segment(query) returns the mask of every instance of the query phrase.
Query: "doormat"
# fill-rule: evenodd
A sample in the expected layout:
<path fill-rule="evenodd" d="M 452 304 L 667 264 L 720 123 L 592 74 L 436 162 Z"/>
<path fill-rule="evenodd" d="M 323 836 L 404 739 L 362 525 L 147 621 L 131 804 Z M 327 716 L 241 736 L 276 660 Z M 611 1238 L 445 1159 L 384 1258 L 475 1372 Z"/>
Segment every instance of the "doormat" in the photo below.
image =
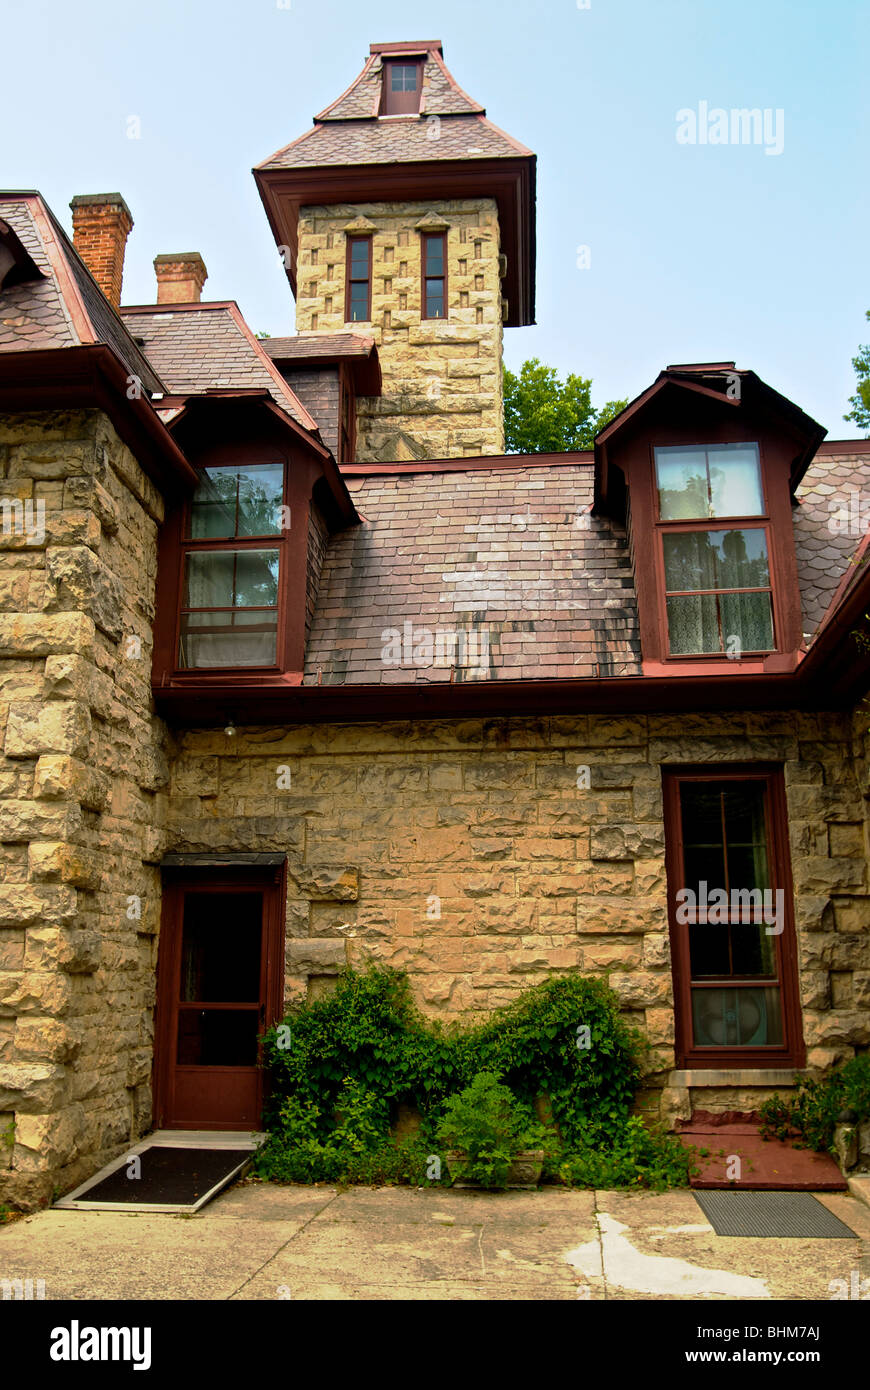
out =
<path fill-rule="evenodd" d="M 697 1171 L 689 1177 L 692 1189 L 714 1189 L 785 1192 L 847 1191 L 847 1183 L 834 1159 L 828 1154 L 797 1148 L 787 1141 L 762 1139 L 760 1132 L 760 1124 L 751 1117 L 732 1114 L 714 1117 L 704 1112 L 696 1112 L 691 1119 L 680 1123 L 678 1136 L 684 1145 L 694 1149 L 693 1162 Z"/>
<path fill-rule="evenodd" d="M 157 1143 L 138 1146 L 127 1155 L 105 1169 L 57 1203 L 55 1207 L 90 1210 L 138 1210 L 156 1212 L 192 1213 L 198 1210 L 240 1174 L 252 1156 L 252 1147 L 190 1147 Z"/>
<path fill-rule="evenodd" d="M 696 1191 L 692 1194 L 718 1235 L 769 1238 L 801 1238 L 858 1239 L 857 1235 L 813 1196 L 804 1192 L 730 1191 Z"/>

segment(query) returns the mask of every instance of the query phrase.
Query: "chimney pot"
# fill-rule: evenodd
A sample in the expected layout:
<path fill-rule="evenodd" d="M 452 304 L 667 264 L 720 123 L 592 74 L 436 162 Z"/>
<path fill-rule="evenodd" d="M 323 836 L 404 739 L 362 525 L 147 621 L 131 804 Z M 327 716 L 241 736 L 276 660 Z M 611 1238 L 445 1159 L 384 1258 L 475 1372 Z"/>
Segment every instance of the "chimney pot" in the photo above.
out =
<path fill-rule="evenodd" d="M 125 249 L 128 236 L 133 224 L 132 216 L 121 193 L 75 195 L 70 204 L 73 216 L 73 240 L 75 248 L 106 297 L 116 310 L 120 307 Z"/>
<path fill-rule="evenodd" d="M 160 254 L 153 260 L 157 281 L 157 304 L 170 304 L 200 303 L 203 285 L 209 273 L 199 252 Z"/>

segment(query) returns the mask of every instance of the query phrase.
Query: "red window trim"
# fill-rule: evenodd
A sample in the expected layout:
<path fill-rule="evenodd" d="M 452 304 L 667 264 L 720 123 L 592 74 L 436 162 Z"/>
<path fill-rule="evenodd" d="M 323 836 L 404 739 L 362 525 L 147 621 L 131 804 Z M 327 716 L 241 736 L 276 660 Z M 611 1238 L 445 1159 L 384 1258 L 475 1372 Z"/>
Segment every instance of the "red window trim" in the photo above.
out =
<path fill-rule="evenodd" d="M 422 94 L 423 62 L 421 58 L 401 57 L 385 60 L 383 66 L 383 85 L 380 115 L 417 115 L 420 111 Z M 416 68 L 416 87 L 411 91 L 393 92 L 392 87 L 392 71 L 395 66 Z"/>
<path fill-rule="evenodd" d="M 735 1067 L 772 1068 L 804 1066 L 805 1059 L 798 977 L 793 885 L 789 852 L 787 804 L 782 766 L 775 764 L 710 764 L 662 768 L 663 784 L 668 908 L 675 1018 L 675 1065 L 680 1068 L 705 1070 Z M 783 1024 L 784 1044 L 735 1048 L 693 1045 L 688 924 L 676 921 L 676 893 L 684 882 L 682 825 L 679 790 L 682 782 L 752 781 L 765 782 L 765 813 L 768 855 L 772 889 L 783 889 L 785 918 L 783 933 L 775 938 Z"/>
<path fill-rule="evenodd" d="M 447 233 L 431 233 L 421 232 L 421 319 L 437 322 L 445 322 L 449 319 L 448 292 Z M 429 315 L 427 311 L 427 298 L 426 283 L 427 279 L 441 279 L 443 284 L 443 300 L 444 312 L 443 316 Z M 439 277 L 426 276 L 426 259 L 427 241 L 438 239 L 442 242 L 442 255 L 443 275 Z"/>
<path fill-rule="evenodd" d="M 288 533 L 286 529 L 263 536 L 228 538 L 190 538 L 193 496 L 184 500 L 181 515 L 174 637 L 173 642 L 172 675 L 188 676 L 212 676 L 223 673 L 249 672 L 253 675 L 279 672 L 285 669 L 287 639 L 286 622 L 288 595 Z M 276 662 L 261 666 L 182 666 L 179 661 L 182 614 L 187 606 L 183 603 L 186 557 L 188 553 L 199 551 L 228 550 L 235 552 L 242 549 L 279 549 L 279 568 L 276 617 Z M 283 467 L 282 502 L 286 507 L 288 499 L 288 469 L 286 457 L 268 459 L 257 459 L 259 463 L 272 462 Z M 206 461 L 198 466 L 198 473 L 210 468 L 239 466 L 240 459 Z M 239 610 L 230 608 L 213 611 L 235 612 Z M 271 612 L 272 608 L 261 610 Z"/>
<path fill-rule="evenodd" d="M 684 440 L 669 443 L 657 440 L 649 445 L 655 570 L 660 661 L 664 663 L 727 663 L 728 667 L 739 665 L 739 661 L 758 662 L 783 652 L 780 637 L 782 630 L 781 602 L 776 572 L 778 559 L 772 530 L 773 522 L 768 500 L 768 483 L 763 444 L 758 437 L 738 440 L 709 440 L 688 446 L 703 449 L 726 443 L 753 444 L 758 450 L 763 513 L 749 517 L 744 516 L 705 518 L 675 521 L 661 519 L 655 451 L 687 446 Z M 769 588 L 698 591 L 684 591 L 721 593 L 736 592 L 769 592 L 771 596 L 771 613 L 774 645 L 770 649 L 744 650 L 736 661 L 725 652 L 671 653 L 667 605 L 667 598 L 678 593 L 666 590 L 663 537 L 665 531 L 691 531 L 720 529 L 764 529 L 767 549 L 770 583 Z"/>
<path fill-rule="evenodd" d="M 372 309 L 372 233 L 348 235 L 346 245 L 345 315 L 345 323 L 371 322 Z M 351 272 L 352 250 L 353 244 L 359 242 L 365 242 L 367 247 L 367 311 L 365 320 L 354 320 L 350 318 L 351 306 Z M 354 283 L 364 283 L 358 278 Z"/>

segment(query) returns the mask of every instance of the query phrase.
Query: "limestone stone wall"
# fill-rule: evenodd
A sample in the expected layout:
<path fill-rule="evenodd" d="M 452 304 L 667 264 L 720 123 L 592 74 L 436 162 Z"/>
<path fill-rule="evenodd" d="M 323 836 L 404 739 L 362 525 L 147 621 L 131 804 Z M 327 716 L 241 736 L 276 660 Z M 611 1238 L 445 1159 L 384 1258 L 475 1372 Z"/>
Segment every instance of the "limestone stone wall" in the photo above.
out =
<path fill-rule="evenodd" d="M 661 1086 L 673 1066 L 673 1000 L 666 901 L 660 766 L 666 763 L 768 761 L 783 763 L 788 797 L 804 1026 L 810 1068 L 824 1068 L 870 1043 L 870 912 L 863 801 L 852 756 L 852 730 L 848 716 L 792 713 L 517 719 L 239 730 L 231 740 L 218 730 L 179 732 L 169 804 L 168 841 L 176 850 L 286 850 L 289 857 L 286 954 L 287 996 L 318 989 L 347 962 L 382 961 L 408 970 L 421 1008 L 443 1018 L 495 1008 L 550 972 L 607 973 L 625 1008 L 653 1043 L 654 1084 Z M 724 1087 L 719 1108 L 752 1108 L 760 1093 Z M 277 791 L 277 767 L 291 766 L 291 788 Z M 702 1089 L 691 1100 L 707 1108 L 714 1098 Z"/>
<path fill-rule="evenodd" d="M 357 456 L 360 461 L 473 456 L 504 452 L 502 384 L 502 303 L 497 206 L 493 199 L 477 199 L 305 207 L 300 210 L 297 331 L 331 333 L 348 329 L 374 337 L 378 345 L 383 377 L 382 398 L 359 398 Z M 345 320 L 346 236 L 369 232 L 372 236 L 372 322 L 347 324 Z M 445 227 L 447 235 L 448 319 L 430 321 L 421 317 L 421 235 Z"/>
<path fill-rule="evenodd" d="M 150 672 L 157 527 L 162 514 L 161 499 L 105 416 L 83 410 L 0 417 L 0 499 L 22 501 L 22 514 L 7 506 L 11 522 L 0 536 L 0 979 L 0 1133 L 0 1199 L 27 1206 L 50 1200 L 53 1188 L 70 1189 L 149 1127 L 150 1118 L 151 1025 L 159 907 L 159 798 L 168 776 L 161 726 L 151 717 Z"/>

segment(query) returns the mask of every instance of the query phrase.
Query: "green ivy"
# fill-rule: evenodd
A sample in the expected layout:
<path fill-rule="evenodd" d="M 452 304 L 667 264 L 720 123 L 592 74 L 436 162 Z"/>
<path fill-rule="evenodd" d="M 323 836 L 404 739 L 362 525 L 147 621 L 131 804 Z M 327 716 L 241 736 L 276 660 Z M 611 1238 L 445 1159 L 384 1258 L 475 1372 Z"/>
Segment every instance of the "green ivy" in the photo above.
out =
<path fill-rule="evenodd" d="M 834 1130 L 839 1112 L 845 1108 L 855 1111 L 860 1122 L 870 1119 L 870 1054 L 862 1054 L 851 1059 L 823 1079 L 803 1078 L 794 1093 L 786 1097 L 775 1095 L 761 1105 L 762 1133 L 765 1137 L 781 1139 L 795 1138 L 798 1146 L 819 1151 L 833 1151 Z"/>
<path fill-rule="evenodd" d="M 435 1181 L 430 1160 L 444 1151 L 447 1118 L 458 1114 L 456 1097 L 468 1087 L 499 1085 L 510 1097 L 528 1138 L 534 1126 L 535 1146 L 546 1148 L 545 1178 L 586 1184 L 586 1176 L 609 1173 L 608 1186 L 686 1184 L 685 1149 L 671 1136 L 651 1133 L 630 1111 L 642 1069 L 644 1039 L 620 1017 L 618 1000 L 604 980 L 572 976 L 554 977 L 523 992 L 516 1001 L 477 1024 L 444 1026 L 419 1014 L 405 974 L 384 966 L 340 975 L 333 994 L 298 1006 L 264 1038 L 264 1059 L 271 1085 L 265 1120 L 270 1137 L 256 1161 L 261 1176 L 296 1182 L 325 1181 Z M 420 1132 L 399 1142 L 390 1135 L 390 1124 L 403 1101 L 422 1116 Z M 549 1098 L 553 1121 L 545 1130 L 534 1122 L 533 1106 L 540 1096 Z M 503 1168 L 503 1145 L 492 1159 L 492 1176 Z"/>

